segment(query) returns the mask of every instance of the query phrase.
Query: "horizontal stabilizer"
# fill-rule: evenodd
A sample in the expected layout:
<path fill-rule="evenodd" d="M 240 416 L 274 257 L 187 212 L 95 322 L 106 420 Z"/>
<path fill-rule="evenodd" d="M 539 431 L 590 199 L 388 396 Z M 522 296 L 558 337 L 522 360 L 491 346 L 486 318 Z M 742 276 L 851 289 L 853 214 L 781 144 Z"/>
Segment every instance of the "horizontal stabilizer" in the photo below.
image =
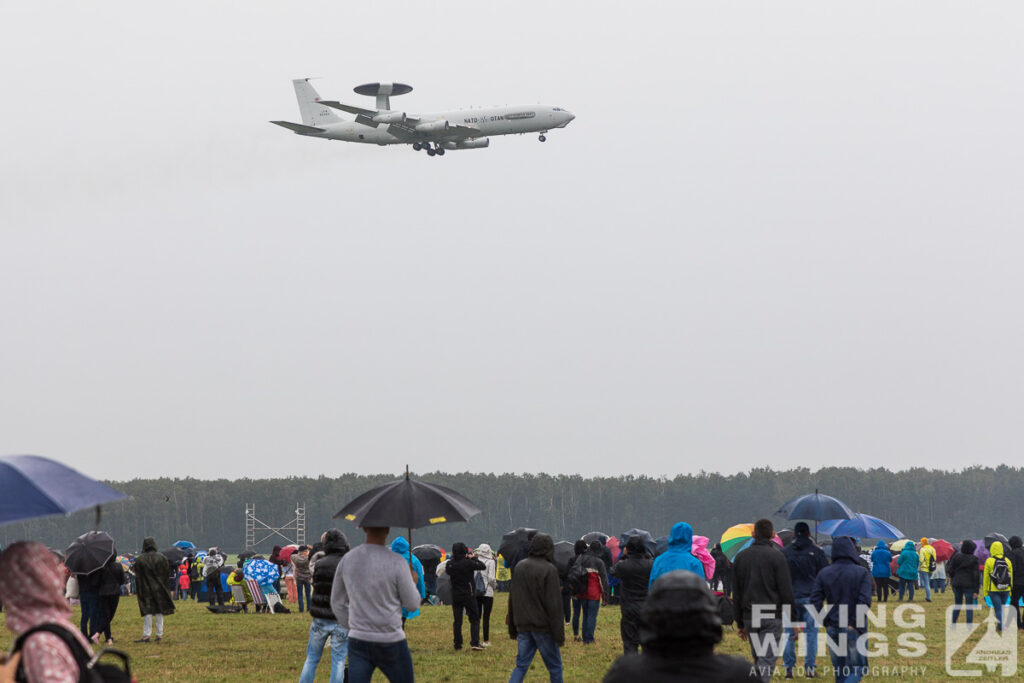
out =
<path fill-rule="evenodd" d="M 291 130 L 300 134 L 315 135 L 326 132 L 326 129 L 284 121 L 269 121 L 272 123 Z"/>
<path fill-rule="evenodd" d="M 319 104 L 353 114 L 373 117 L 379 113 L 377 110 L 367 109 L 345 104 L 336 101 L 318 100 Z"/>

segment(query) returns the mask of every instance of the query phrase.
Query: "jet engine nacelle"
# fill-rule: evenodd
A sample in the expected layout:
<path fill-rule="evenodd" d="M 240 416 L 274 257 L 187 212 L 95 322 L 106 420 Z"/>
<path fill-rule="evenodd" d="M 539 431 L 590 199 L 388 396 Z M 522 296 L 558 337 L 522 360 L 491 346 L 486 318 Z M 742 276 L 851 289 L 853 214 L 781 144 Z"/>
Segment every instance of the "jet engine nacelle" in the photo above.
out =
<path fill-rule="evenodd" d="M 374 123 L 397 124 L 404 123 L 406 119 L 406 112 L 389 111 L 376 114 L 372 119 Z"/>
<path fill-rule="evenodd" d="M 449 124 L 447 120 L 436 120 L 438 121 L 433 121 L 421 123 L 416 126 L 417 131 L 425 133 L 430 133 L 443 132 L 449 128 Z"/>
<path fill-rule="evenodd" d="M 484 137 L 482 138 L 469 139 L 457 142 L 445 142 L 442 146 L 447 150 L 470 149 L 474 149 L 487 148 L 489 145 L 489 138 Z"/>

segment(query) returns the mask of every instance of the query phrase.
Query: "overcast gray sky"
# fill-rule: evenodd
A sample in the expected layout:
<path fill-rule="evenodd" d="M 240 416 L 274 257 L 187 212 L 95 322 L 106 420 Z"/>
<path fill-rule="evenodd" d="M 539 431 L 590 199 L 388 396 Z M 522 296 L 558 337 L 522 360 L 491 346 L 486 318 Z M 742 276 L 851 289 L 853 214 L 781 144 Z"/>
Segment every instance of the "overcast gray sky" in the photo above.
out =
<path fill-rule="evenodd" d="M 1020 462 L 1024 333 L 1021 205 L 1024 99 L 1021 3 L 515 3 L 317 3 L 63 3 L 16 0 L 0 5 L 3 117 L 0 133 L 0 452 L 46 454 L 100 477 L 172 476 L 225 477 L 417 470 L 664 474 L 825 465 L 957 467 Z M 369 103 L 350 89 L 363 82 L 395 80 L 416 88 L 393 104 L 415 113 L 478 105 L 544 102 L 572 110 L 577 120 L 541 145 L 534 136 L 495 138 L 489 148 L 431 158 L 406 148 L 365 147 L 300 138 L 266 121 L 301 121 L 289 79 L 306 75 L 325 97 Z"/>

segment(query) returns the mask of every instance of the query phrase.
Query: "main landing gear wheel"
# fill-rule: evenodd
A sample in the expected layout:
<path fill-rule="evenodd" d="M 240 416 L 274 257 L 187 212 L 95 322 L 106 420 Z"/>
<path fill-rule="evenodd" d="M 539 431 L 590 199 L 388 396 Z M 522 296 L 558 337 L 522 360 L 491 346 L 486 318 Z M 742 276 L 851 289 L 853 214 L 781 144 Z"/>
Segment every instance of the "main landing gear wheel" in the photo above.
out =
<path fill-rule="evenodd" d="M 438 153 L 432 148 L 427 148 L 427 154 L 432 157 L 436 155 Z"/>
<path fill-rule="evenodd" d="M 419 151 L 423 148 L 422 147 L 421 143 L 417 142 L 412 143 L 412 147 L 415 151 Z"/>
<path fill-rule="evenodd" d="M 546 136 L 543 134 L 542 133 L 539 137 L 539 141 L 541 142 L 545 142 L 546 140 Z"/>
<path fill-rule="evenodd" d="M 443 156 L 445 153 L 445 149 L 440 147 L 436 149 L 436 154 L 439 156 Z"/>

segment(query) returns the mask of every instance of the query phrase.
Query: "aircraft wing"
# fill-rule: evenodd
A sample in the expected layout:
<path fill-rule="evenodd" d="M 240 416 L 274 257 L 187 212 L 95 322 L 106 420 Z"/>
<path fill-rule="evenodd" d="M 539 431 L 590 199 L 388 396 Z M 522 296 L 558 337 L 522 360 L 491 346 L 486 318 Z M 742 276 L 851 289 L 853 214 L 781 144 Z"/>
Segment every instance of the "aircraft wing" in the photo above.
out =
<path fill-rule="evenodd" d="M 319 103 L 326 106 L 353 114 L 365 116 L 371 118 L 379 113 L 377 110 L 366 109 L 350 105 L 335 101 L 320 100 Z"/>
<path fill-rule="evenodd" d="M 453 139 L 458 140 L 472 138 L 484 135 L 480 130 L 469 126 L 457 125 L 449 127 L 446 131 L 444 131 L 437 136 L 446 139 Z"/>
<path fill-rule="evenodd" d="M 313 135 L 324 132 L 327 129 L 284 121 L 269 121 L 272 123 L 291 130 L 300 134 L 308 134 Z"/>

